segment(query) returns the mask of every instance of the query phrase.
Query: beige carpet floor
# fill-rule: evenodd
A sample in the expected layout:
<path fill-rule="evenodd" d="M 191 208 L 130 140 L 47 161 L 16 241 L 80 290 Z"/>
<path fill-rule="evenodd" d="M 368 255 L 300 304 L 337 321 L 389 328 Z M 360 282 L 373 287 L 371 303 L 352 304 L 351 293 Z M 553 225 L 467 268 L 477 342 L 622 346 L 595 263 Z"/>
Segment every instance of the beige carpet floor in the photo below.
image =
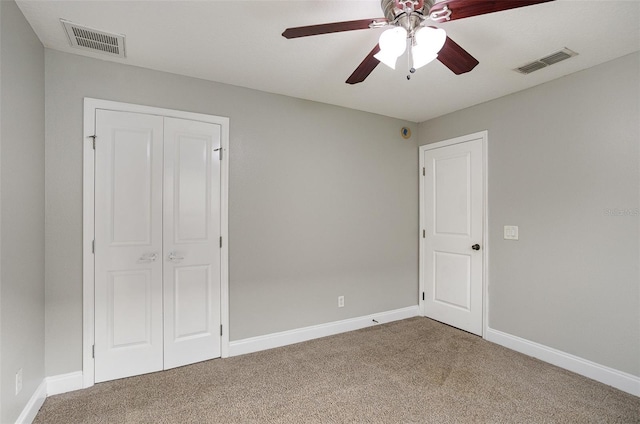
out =
<path fill-rule="evenodd" d="M 640 423 L 640 399 L 605 385 L 485 341 L 478 337 L 425 318 L 413 318 L 276 349 L 225 359 L 217 359 L 167 371 L 98 384 L 91 388 L 48 398 L 35 419 L 37 423 L 388 423 Z"/>

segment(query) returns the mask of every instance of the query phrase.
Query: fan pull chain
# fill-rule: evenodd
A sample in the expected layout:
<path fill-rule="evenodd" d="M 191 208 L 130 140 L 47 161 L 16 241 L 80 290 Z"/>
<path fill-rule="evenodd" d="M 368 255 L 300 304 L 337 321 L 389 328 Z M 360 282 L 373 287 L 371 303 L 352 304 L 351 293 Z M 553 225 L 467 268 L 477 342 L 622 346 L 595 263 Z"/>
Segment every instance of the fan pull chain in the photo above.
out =
<path fill-rule="evenodd" d="M 411 79 L 411 74 L 415 74 L 416 70 L 412 65 L 412 50 L 414 43 L 414 36 L 413 33 L 409 39 L 409 47 L 407 55 L 407 63 L 410 74 L 407 74 L 406 78 L 409 80 Z"/>

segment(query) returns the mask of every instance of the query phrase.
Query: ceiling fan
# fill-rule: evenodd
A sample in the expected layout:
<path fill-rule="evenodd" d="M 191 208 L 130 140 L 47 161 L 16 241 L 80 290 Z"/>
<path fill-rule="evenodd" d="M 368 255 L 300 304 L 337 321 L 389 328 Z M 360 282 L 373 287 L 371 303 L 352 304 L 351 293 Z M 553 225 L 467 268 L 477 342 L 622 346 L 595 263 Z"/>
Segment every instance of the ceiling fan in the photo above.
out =
<path fill-rule="evenodd" d="M 381 61 L 394 70 L 397 59 L 409 48 L 410 52 L 409 58 L 411 73 L 435 59 L 437 59 L 454 73 L 458 75 L 471 71 L 480 62 L 446 35 L 443 29 L 427 25 L 429 21 L 439 23 L 553 1 L 554 0 L 445 0 L 437 2 L 433 0 L 380 0 L 385 17 L 288 28 L 281 34 L 288 39 L 339 32 L 375 28 L 389 28 L 381 34 L 379 42 L 365 58 L 346 81 L 349 85 L 363 82 Z"/>

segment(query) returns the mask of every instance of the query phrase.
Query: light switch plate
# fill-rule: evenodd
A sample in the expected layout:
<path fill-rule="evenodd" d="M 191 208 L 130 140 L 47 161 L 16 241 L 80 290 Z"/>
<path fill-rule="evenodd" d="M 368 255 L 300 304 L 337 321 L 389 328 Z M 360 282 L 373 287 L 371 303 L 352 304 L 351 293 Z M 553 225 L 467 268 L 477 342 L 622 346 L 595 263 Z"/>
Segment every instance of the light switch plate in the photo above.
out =
<path fill-rule="evenodd" d="M 504 226 L 504 239 L 507 240 L 518 240 L 518 226 L 514 226 L 508 225 L 510 226 Z"/>

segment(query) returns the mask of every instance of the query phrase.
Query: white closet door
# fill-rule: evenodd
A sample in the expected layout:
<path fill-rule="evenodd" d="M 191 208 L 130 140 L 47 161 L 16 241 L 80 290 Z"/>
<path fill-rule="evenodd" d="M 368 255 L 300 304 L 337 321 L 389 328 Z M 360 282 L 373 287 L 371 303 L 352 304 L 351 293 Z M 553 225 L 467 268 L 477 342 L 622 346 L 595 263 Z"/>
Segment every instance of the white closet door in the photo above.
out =
<path fill-rule="evenodd" d="M 220 151 L 213 150 L 221 147 L 221 125 L 165 117 L 164 204 L 164 368 L 168 369 L 220 356 L 220 209 Z"/>
<path fill-rule="evenodd" d="M 96 114 L 95 210 L 95 380 L 99 382 L 161 370 L 163 366 L 162 300 L 162 184 L 163 147 L 163 118 L 149 115 L 99 110 Z"/>

